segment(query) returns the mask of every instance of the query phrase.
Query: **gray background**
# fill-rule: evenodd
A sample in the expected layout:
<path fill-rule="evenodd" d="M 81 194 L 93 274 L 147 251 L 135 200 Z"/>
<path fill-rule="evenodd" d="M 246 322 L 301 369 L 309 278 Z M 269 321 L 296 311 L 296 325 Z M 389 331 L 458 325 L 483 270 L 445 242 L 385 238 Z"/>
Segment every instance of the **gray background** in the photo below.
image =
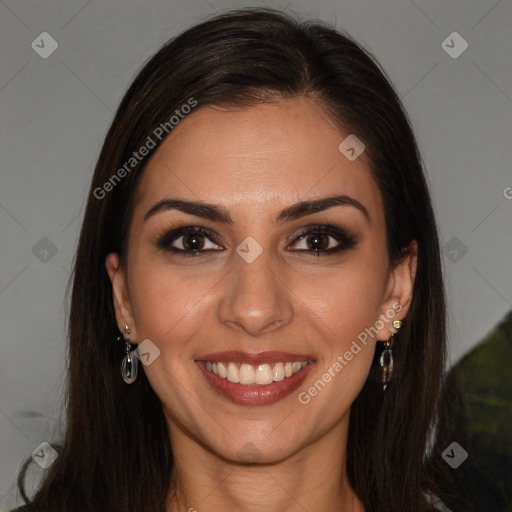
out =
<path fill-rule="evenodd" d="M 89 183 L 101 144 L 117 104 L 144 61 L 172 36 L 218 11 L 255 4 L 222 0 L 137 1 L 99 0 L 0 0 L 0 107 L 1 117 L 0 262 L 1 353 L 0 364 L 0 509 L 6 510 L 17 503 L 14 483 L 21 461 L 43 441 L 52 441 L 59 432 L 60 402 L 64 387 L 66 310 L 64 296 Z M 306 17 L 324 19 L 347 31 L 378 58 L 394 83 L 411 118 L 425 162 L 440 229 L 448 297 L 451 365 L 476 344 L 512 307 L 512 277 L 510 259 L 512 252 L 512 175 L 511 170 L 512 98 L 511 49 L 512 4 L 505 0 L 337 0 L 288 0 L 280 2 L 264 2 L 257 5 L 287 8 Z M 44 60 L 30 44 L 46 31 L 59 43 L 56 51 Z M 470 46 L 457 58 L 450 57 L 441 44 L 455 30 Z"/>

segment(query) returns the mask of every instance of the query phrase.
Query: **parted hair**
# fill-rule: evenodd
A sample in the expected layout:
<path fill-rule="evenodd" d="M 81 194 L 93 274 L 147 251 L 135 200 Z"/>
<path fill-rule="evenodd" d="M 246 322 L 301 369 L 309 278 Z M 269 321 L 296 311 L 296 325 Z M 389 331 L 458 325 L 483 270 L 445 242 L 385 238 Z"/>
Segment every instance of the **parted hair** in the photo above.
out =
<path fill-rule="evenodd" d="M 106 254 L 117 251 L 124 263 L 135 188 L 150 156 L 159 148 L 161 141 L 100 199 L 93 192 L 102 187 L 162 123 L 168 122 L 173 113 L 192 98 L 198 103 L 190 115 L 206 104 L 244 108 L 282 98 L 312 97 L 345 132 L 355 134 L 365 145 L 371 171 L 383 199 L 389 261 L 394 265 L 401 261 L 412 239 L 418 242 L 418 261 L 410 309 L 394 345 L 395 373 L 385 393 L 375 380 L 373 369 L 351 408 L 346 466 L 349 481 L 368 512 L 413 512 L 433 510 L 429 497 L 437 491 L 425 468 L 445 361 L 445 300 L 437 228 L 421 157 L 407 114 L 388 76 L 374 57 L 347 34 L 321 21 L 305 21 L 277 10 L 258 8 L 225 12 L 193 26 L 169 41 L 144 64 L 124 95 L 107 134 L 94 171 L 73 266 L 67 352 L 68 367 L 64 408 L 66 416 L 65 436 L 52 444 L 59 454 L 30 498 L 24 485 L 32 459 L 28 457 L 18 477 L 18 489 L 25 502 L 19 512 L 165 511 L 173 476 L 173 456 L 161 402 L 142 371 L 134 384 L 127 386 L 119 376 L 123 345 L 113 341 L 119 334 L 112 302 L 112 287 L 104 266 Z"/>

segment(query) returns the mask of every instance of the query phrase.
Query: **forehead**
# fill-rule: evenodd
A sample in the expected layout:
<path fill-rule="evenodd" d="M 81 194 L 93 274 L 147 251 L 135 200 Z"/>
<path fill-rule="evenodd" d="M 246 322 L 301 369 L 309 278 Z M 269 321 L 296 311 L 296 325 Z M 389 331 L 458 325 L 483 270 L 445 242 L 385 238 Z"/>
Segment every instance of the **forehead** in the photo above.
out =
<path fill-rule="evenodd" d="M 380 208 L 380 194 L 370 172 L 367 157 L 364 152 L 352 162 L 337 148 L 349 134 L 343 131 L 314 100 L 307 98 L 295 98 L 236 110 L 215 106 L 199 107 L 178 124 L 150 160 L 139 183 L 136 194 L 136 208 L 146 208 L 165 197 L 176 197 L 224 204 L 229 208 L 237 209 L 250 208 L 252 213 L 272 214 L 272 203 L 278 208 L 292 202 L 330 195 L 337 192 L 351 196 L 366 204 L 368 210 Z"/>

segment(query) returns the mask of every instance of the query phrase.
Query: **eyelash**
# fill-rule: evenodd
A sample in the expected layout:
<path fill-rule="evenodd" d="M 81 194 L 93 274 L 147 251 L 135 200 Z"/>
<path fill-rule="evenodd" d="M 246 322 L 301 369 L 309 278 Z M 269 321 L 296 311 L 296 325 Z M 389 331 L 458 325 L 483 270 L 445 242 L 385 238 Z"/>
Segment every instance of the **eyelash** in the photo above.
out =
<path fill-rule="evenodd" d="M 313 256 L 326 256 L 341 252 L 350 249 L 356 245 L 358 241 L 355 235 L 343 229 L 330 225 L 310 225 L 302 229 L 296 236 L 291 245 L 295 244 L 310 235 L 321 234 L 330 236 L 336 240 L 339 244 L 337 247 L 319 250 L 311 249 L 302 249 L 291 252 L 308 253 Z M 206 237 L 215 244 L 220 245 L 218 236 L 212 231 L 206 228 L 199 226 L 187 226 L 167 231 L 166 231 L 158 237 L 156 244 L 160 249 L 169 251 L 184 257 L 191 257 L 215 251 L 221 252 L 220 249 L 187 250 L 181 249 L 171 246 L 171 243 L 188 234 L 199 235 Z"/>

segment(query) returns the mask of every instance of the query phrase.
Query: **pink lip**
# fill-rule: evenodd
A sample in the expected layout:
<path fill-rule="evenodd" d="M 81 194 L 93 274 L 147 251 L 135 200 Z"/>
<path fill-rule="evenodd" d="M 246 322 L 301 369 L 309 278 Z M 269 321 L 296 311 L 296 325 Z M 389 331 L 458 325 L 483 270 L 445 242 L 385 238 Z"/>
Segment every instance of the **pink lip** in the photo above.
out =
<path fill-rule="evenodd" d="M 250 354 L 239 352 L 221 352 L 223 353 L 210 354 L 203 359 L 195 361 L 197 366 L 213 389 L 221 396 L 239 405 L 270 405 L 283 399 L 299 388 L 315 365 L 311 357 L 288 354 L 280 352 L 269 352 L 258 354 Z M 231 382 L 214 374 L 206 369 L 205 361 L 227 361 L 251 364 L 260 364 L 264 363 L 306 361 L 311 361 L 304 369 L 285 379 L 264 386 L 260 385 L 249 386 Z"/>

